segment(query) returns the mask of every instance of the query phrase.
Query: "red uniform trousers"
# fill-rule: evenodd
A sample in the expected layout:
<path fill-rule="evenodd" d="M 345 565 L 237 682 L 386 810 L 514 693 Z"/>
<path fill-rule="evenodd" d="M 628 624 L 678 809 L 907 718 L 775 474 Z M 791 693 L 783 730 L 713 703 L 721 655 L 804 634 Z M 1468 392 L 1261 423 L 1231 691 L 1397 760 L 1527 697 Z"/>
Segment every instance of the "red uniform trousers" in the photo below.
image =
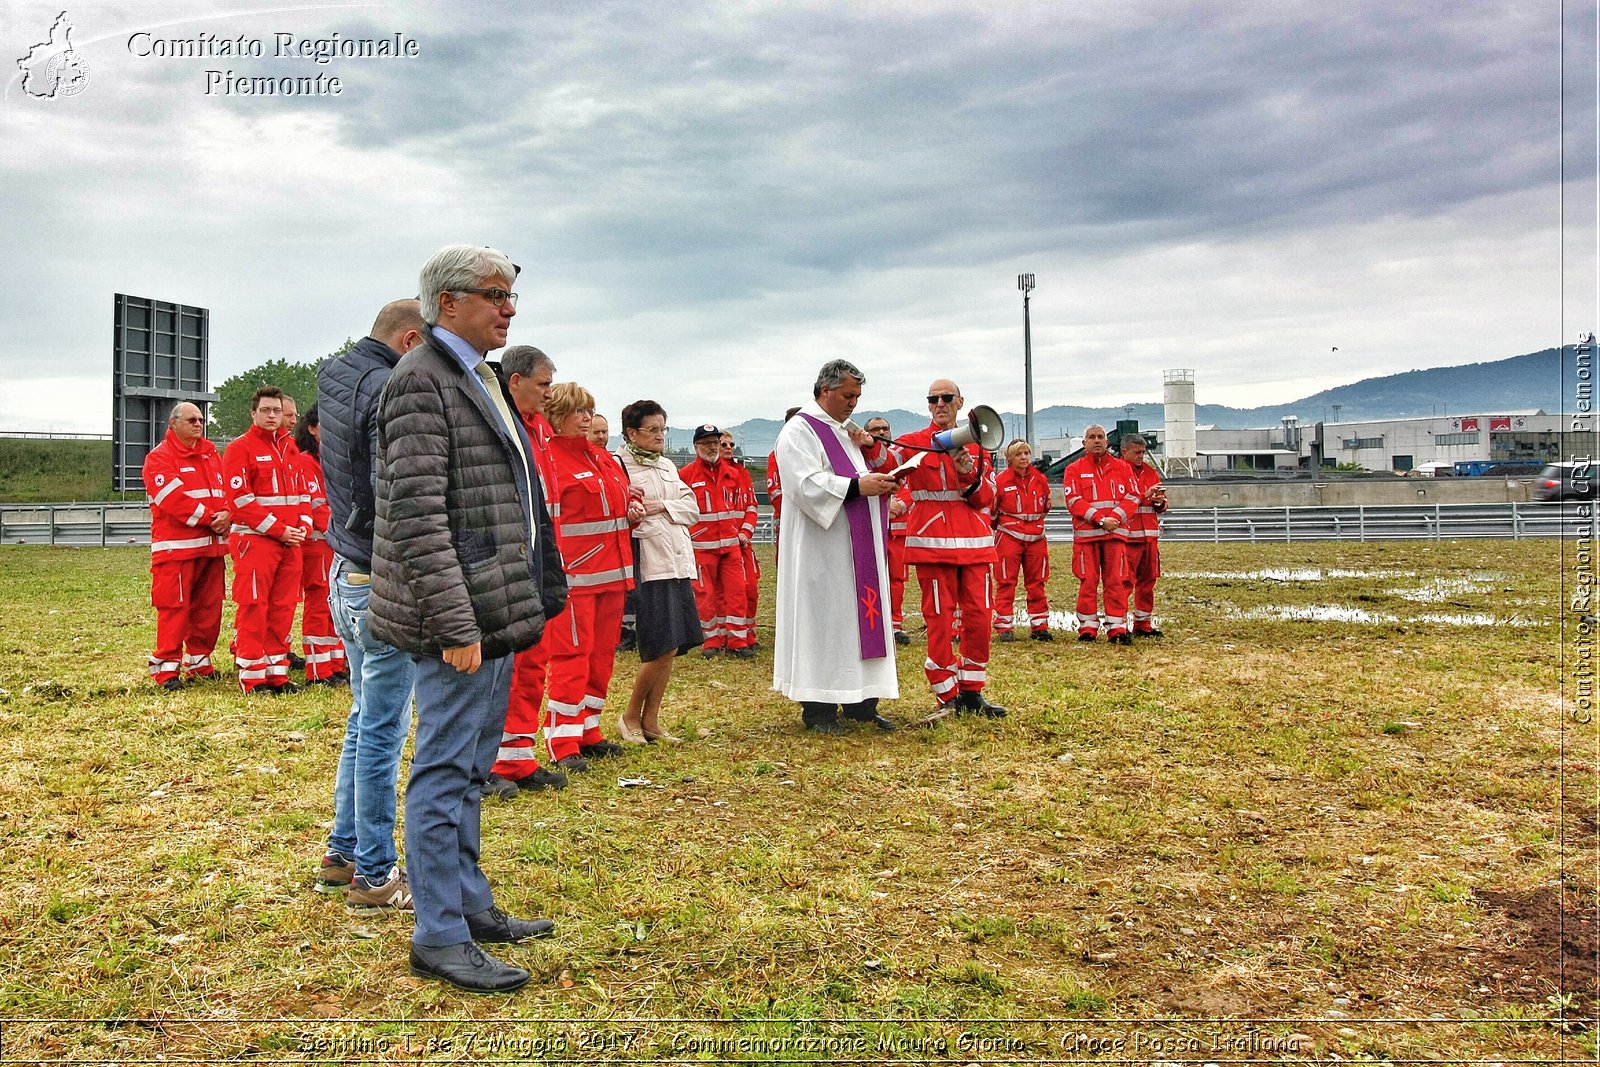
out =
<path fill-rule="evenodd" d="M 742 544 L 741 549 L 741 558 L 745 572 L 746 584 L 746 596 L 744 617 L 747 621 L 747 630 L 752 646 L 758 643 L 755 626 L 759 602 L 760 570 L 753 544 Z"/>
<path fill-rule="evenodd" d="M 1048 631 L 1049 605 L 1045 587 L 1050 573 L 1047 540 L 1024 541 L 1002 533 L 996 537 L 997 560 L 994 571 L 995 593 L 995 632 L 1008 634 L 1013 628 L 1015 590 L 1019 575 L 1024 583 L 1030 631 Z"/>
<path fill-rule="evenodd" d="M 547 708 L 544 731 L 549 753 L 553 761 L 579 754 L 580 748 L 602 741 L 601 717 L 615 662 L 615 651 L 619 640 L 625 592 L 620 586 L 595 593 L 571 595 L 567 606 L 554 625 L 547 627 L 543 641 L 550 649 Z"/>
<path fill-rule="evenodd" d="M 514 655 L 512 680 L 500 747 L 490 773 L 515 781 L 525 779 L 540 768 L 537 743 L 542 723 L 542 707 L 544 703 L 553 632 L 565 623 L 571 602 L 569 598 L 568 607 L 554 619 L 547 622 L 540 641 Z"/>
<path fill-rule="evenodd" d="M 309 539 L 302 544 L 302 584 L 304 599 L 301 628 L 305 674 L 308 681 L 320 681 L 347 670 L 345 650 L 334 629 L 329 604 L 328 574 L 334 552 L 324 539 Z"/>
<path fill-rule="evenodd" d="M 713 551 L 695 551 L 698 575 L 694 583 L 697 605 L 707 650 L 746 648 L 753 642 L 753 636 L 745 619 L 746 581 L 743 560 L 739 546 L 733 545 Z"/>
<path fill-rule="evenodd" d="M 925 674 L 938 701 L 944 704 L 955 698 L 957 691 L 982 691 L 986 682 L 986 668 L 991 646 L 990 564 L 917 563 L 917 577 L 922 590 L 922 611 L 927 630 L 927 656 Z M 958 662 L 954 647 L 956 617 L 959 610 L 961 654 Z"/>
<path fill-rule="evenodd" d="M 156 647 L 150 658 L 150 674 L 156 685 L 178 677 L 180 670 L 192 678 L 213 678 L 216 673 L 210 658 L 219 634 L 225 589 L 225 558 L 221 555 L 152 562 L 152 602 L 157 614 Z"/>
<path fill-rule="evenodd" d="M 1154 537 L 1128 539 L 1126 555 L 1127 590 L 1124 600 L 1132 606 L 1132 630 L 1137 633 L 1150 633 L 1153 629 L 1154 588 L 1160 573 L 1158 539 Z"/>
<path fill-rule="evenodd" d="M 271 538 L 245 535 L 232 538 L 229 545 L 234 561 L 233 599 L 237 607 L 234 653 L 241 689 L 248 693 L 263 686 L 279 687 L 288 682 L 288 634 L 301 592 L 302 553 L 300 546 L 291 546 Z"/>
<path fill-rule="evenodd" d="M 904 536 L 890 533 L 886 541 L 886 562 L 888 571 L 891 618 L 893 632 L 902 632 L 904 619 L 903 606 L 905 585 L 909 575 L 909 568 L 905 558 L 905 545 Z"/>
<path fill-rule="evenodd" d="M 1076 607 L 1079 634 L 1095 635 L 1099 632 L 1101 618 L 1097 602 L 1100 586 L 1104 588 L 1104 617 L 1108 638 L 1127 632 L 1127 617 L 1126 540 L 1119 537 L 1105 537 L 1091 540 L 1075 540 L 1073 546 L 1073 570 L 1080 583 Z"/>

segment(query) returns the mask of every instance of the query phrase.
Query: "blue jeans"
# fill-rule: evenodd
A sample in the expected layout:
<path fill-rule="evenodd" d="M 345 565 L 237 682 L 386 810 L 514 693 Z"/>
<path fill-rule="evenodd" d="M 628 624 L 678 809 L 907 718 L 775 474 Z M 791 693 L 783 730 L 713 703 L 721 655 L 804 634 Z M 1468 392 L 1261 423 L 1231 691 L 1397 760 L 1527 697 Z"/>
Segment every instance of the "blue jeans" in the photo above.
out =
<path fill-rule="evenodd" d="M 464 917 L 492 907 L 495 898 L 479 864 L 481 789 L 495 761 L 505 723 L 514 662 L 512 654 L 486 660 L 474 674 L 460 673 L 435 656 L 416 658 L 417 732 L 406 799 L 408 872 L 415 917 L 413 945 L 429 947 L 463 944 L 473 939 Z"/>
<path fill-rule="evenodd" d="M 334 627 L 345 646 L 351 678 L 352 703 L 335 781 L 334 818 L 327 849 L 355 859 L 358 875 L 381 883 L 397 861 L 395 834 L 397 806 L 396 793 L 401 753 L 409 731 L 415 667 L 411 656 L 372 637 L 368 628 L 369 585 L 352 585 L 345 576 L 357 567 L 335 553 L 329 575 L 329 598 Z"/>

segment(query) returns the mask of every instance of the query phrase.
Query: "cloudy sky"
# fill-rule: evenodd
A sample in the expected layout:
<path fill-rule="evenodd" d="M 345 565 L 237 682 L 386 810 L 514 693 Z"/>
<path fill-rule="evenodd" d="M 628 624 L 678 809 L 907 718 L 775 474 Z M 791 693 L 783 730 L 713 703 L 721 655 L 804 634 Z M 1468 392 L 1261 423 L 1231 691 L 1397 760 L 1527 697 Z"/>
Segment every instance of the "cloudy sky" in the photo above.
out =
<path fill-rule="evenodd" d="M 88 79 L 76 95 L 30 96 L 13 60 L 48 38 L 63 1 L 10 0 L 0 11 L 8 80 L 1 105 L 0 430 L 110 431 L 112 294 L 122 292 L 210 308 L 212 384 L 272 357 L 309 361 L 364 333 L 385 300 L 414 293 L 419 265 L 444 243 L 497 245 L 524 266 L 511 342 L 539 344 L 611 411 L 642 395 L 661 400 L 677 425 L 775 415 L 807 396 L 817 365 L 842 355 L 866 370 L 870 406 L 916 408 L 931 377 L 955 376 L 969 400 L 1019 412 L 1023 406 L 1021 272 L 1032 272 L 1035 406 L 1158 400 L 1162 368 L 1194 368 L 1201 402 L 1258 405 L 1391 371 L 1495 359 L 1552 346 L 1596 325 L 1594 0 L 1473 2 L 1067 2 L 607 2 L 255 5 L 176 0 L 71 5 L 72 43 Z M 275 56 L 278 37 L 415 40 L 416 57 L 313 60 Z M 337 76 L 341 94 L 273 98 L 208 91 L 208 69 L 241 78 Z M 242 37 L 263 55 L 187 58 L 159 53 Z"/>

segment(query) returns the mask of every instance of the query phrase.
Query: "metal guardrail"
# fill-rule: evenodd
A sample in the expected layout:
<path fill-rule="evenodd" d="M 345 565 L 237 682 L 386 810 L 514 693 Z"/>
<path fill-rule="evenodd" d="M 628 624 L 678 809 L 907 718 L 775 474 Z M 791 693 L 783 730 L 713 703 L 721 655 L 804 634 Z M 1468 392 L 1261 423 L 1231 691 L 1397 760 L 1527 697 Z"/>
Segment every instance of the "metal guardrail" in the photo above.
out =
<path fill-rule="evenodd" d="M 1600 538 L 1600 506 L 1597 502 L 1535 503 L 1520 502 L 1499 504 L 1225 508 L 1175 509 L 1163 517 L 1162 538 L 1167 541 L 1242 542 L 1348 541 L 1569 538 Z M 107 503 L 79 504 L 0 505 L 0 543 L 109 547 L 150 543 L 149 512 L 143 503 Z M 1057 544 L 1071 542 L 1070 518 L 1058 509 L 1046 519 L 1046 539 Z M 764 514 L 758 523 L 754 540 L 765 544 L 774 540 L 771 514 Z"/>

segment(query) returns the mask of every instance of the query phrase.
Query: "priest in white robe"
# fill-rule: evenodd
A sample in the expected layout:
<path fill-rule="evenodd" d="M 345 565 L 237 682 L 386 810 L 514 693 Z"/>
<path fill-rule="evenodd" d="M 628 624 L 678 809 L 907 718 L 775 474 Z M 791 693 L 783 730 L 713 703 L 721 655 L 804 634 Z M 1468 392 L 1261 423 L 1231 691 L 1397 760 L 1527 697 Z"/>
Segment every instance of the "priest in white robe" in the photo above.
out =
<path fill-rule="evenodd" d="M 821 734 L 846 733 L 841 718 L 871 723 L 886 731 L 895 727 L 877 712 L 878 699 L 898 697 L 898 685 L 888 608 L 887 501 L 898 485 L 892 475 L 877 470 L 894 465 L 889 450 L 858 428 L 846 429 L 865 383 L 861 371 L 847 361 L 835 360 L 823 366 L 814 386 L 814 398 L 781 431 L 774 449 L 784 496 L 780 530 L 773 688 L 801 704 L 805 727 Z"/>

